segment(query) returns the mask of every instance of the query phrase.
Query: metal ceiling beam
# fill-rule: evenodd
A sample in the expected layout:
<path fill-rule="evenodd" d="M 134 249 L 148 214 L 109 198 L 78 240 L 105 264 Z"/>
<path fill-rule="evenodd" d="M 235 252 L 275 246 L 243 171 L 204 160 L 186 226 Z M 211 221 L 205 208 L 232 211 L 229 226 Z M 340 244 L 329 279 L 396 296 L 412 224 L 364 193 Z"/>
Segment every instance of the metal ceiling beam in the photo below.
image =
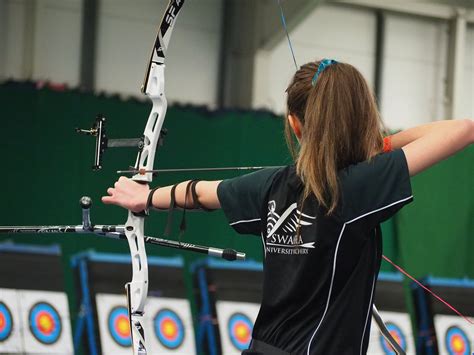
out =
<path fill-rule="evenodd" d="M 81 47 L 80 70 L 80 85 L 83 89 L 93 91 L 95 88 L 95 77 L 96 55 L 98 32 L 99 0 L 83 0 L 82 11 L 82 26 Z"/>
<path fill-rule="evenodd" d="M 35 39 L 36 29 L 37 0 L 33 0 L 31 1 L 25 2 L 24 9 L 24 15 L 25 23 L 23 41 L 22 75 L 23 77 L 31 80 L 33 76 L 34 66 Z"/>
<path fill-rule="evenodd" d="M 461 104 L 463 93 L 465 73 L 465 66 L 466 32 L 467 28 L 466 24 L 465 13 L 459 12 L 455 18 L 451 20 L 450 27 L 447 76 L 447 115 L 451 118 L 461 118 Z"/>
<path fill-rule="evenodd" d="M 367 8 L 384 10 L 392 12 L 401 13 L 434 18 L 448 20 L 455 18 L 460 8 L 467 11 L 466 12 L 465 18 L 467 22 L 474 22 L 474 0 L 436 0 L 416 1 L 416 2 L 405 0 L 332 0 L 330 3 L 350 5 Z"/>
<path fill-rule="evenodd" d="M 474 9 L 474 1 L 472 0 L 424 0 L 421 2 L 430 3 L 436 3 L 443 4 L 451 6 L 462 7 L 467 9 L 468 8 Z"/>
<path fill-rule="evenodd" d="M 252 100 L 252 92 L 254 73 L 254 59 L 257 48 L 258 28 L 259 17 L 255 16 L 258 4 L 256 0 L 226 0 L 223 5 L 222 28 L 221 54 L 219 71 L 220 75 L 218 86 L 218 106 L 221 108 L 227 108 L 250 109 Z"/>

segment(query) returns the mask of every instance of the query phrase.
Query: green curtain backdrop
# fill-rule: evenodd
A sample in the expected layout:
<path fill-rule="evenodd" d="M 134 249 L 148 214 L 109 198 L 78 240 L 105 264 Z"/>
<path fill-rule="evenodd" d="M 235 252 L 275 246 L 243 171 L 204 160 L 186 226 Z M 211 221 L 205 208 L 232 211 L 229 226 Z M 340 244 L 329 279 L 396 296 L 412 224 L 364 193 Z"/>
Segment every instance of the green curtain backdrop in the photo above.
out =
<path fill-rule="evenodd" d="M 438 276 L 460 278 L 466 277 L 474 278 L 474 265 L 472 258 L 474 251 L 474 146 L 468 149 L 430 169 L 412 179 L 412 184 L 414 195 L 414 202 L 402 210 L 396 217 L 396 225 L 403 265 L 417 277 L 432 274 Z"/>
<path fill-rule="evenodd" d="M 74 127 L 90 128 L 97 114 L 102 113 L 107 117 L 107 131 L 110 138 L 132 138 L 141 136 L 150 108 L 150 104 L 132 100 L 124 101 L 116 97 L 100 96 L 74 91 L 57 92 L 26 83 L 9 83 L 0 86 L 1 144 L 1 185 L 0 225 L 30 225 L 81 224 L 81 211 L 78 203 L 80 196 L 87 195 L 93 198 L 92 222 L 99 224 L 123 224 L 126 219 L 126 211 L 118 207 L 102 205 L 100 198 L 117 178 L 116 170 L 127 168 L 135 162 L 136 150 L 123 148 L 105 151 L 103 171 L 91 172 L 95 139 L 75 134 Z M 474 264 L 469 260 L 474 250 L 474 197 L 473 170 L 474 150 L 472 148 L 413 179 L 415 203 L 404 209 L 396 218 L 384 224 L 384 253 L 400 263 L 418 277 L 430 273 L 439 276 L 462 277 L 474 277 Z M 283 138 L 282 119 L 266 112 L 247 112 L 231 111 L 211 112 L 197 107 L 176 106 L 168 109 L 164 126 L 169 130 L 164 143 L 157 153 L 154 167 L 167 168 L 280 165 L 291 163 Z M 246 252 L 249 258 L 260 261 L 262 257 L 260 239 L 249 236 L 238 236 L 227 224 L 223 214 L 219 211 L 211 213 L 189 213 L 184 240 L 199 244 L 233 248 Z M 85 235 L 12 235 L 0 237 L 0 241 L 8 239 L 18 243 L 48 244 L 57 243 L 61 245 L 72 318 L 74 322 L 77 311 L 77 302 L 69 256 L 84 250 L 93 249 L 100 252 L 129 253 L 126 242 Z M 220 179 L 236 176 L 236 172 L 204 173 L 159 175 L 154 181 L 154 185 L 166 185 L 189 178 Z M 156 236 L 163 236 L 166 214 L 156 213 L 146 221 L 146 234 Z M 147 248 L 148 255 L 175 256 L 177 251 L 152 246 Z M 203 256 L 184 252 L 186 265 Z M 191 282 L 188 274 L 186 282 L 191 296 Z M 179 213 L 175 213 L 175 223 L 178 230 Z M 383 264 L 383 270 L 392 270 L 388 264 Z"/>

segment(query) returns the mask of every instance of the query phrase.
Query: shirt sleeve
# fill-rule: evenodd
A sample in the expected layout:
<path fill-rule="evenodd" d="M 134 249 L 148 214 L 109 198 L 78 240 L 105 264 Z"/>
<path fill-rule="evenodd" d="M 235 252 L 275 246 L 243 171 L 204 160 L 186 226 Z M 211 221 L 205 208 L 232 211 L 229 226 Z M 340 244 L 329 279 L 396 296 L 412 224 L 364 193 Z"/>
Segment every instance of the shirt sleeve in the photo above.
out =
<path fill-rule="evenodd" d="M 269 169 L 263 169 L 259 171 L 223 181 L 219 185 L 217 191 L 220 204 L 231 226 L 239 233 L 244 234 L 252 234 L 260 236 L 261 230 L 261 224 L 263 207 L 266 206 L 266 196 L 272 184 L 274 176 L 282 168 L 273 168 Z"/>
<path fill-rule="evenodd" d="M 370 160 L 351 166 L 344 170 L 340 177 L 341 178 L 342 202 L 342 217 L 346 223 L 350 223 L 360 219 L 365 219 L 370 228 L 390 218 L 400 209 L 413 200 L 412 192 L 409 173 L 405 155 L 403 150 L 399 149 L 391 152 L 380 154 Z"/>

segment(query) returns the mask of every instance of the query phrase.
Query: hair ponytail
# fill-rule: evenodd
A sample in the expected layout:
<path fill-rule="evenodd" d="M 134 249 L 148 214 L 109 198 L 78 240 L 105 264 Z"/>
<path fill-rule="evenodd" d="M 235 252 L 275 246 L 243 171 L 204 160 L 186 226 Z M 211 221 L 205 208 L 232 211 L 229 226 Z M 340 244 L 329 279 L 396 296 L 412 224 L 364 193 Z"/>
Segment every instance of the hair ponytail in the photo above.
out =
<path fill-rule="evenodd" d="M 302 124 L 302 135 L 298 147 L 291 129 L 286 119 L 285 133 L 289 149 L 296 162 L 296 169 L 305 186 L 303 199 L 313 194 L 320 204 L 327 209 L 327 214 L 333 214 L 340 199 L 338 171 L 348 166 L 371 158 L 383 149 L 380 118 L 374 97 L 362 75 L 351 64 L 339 63 L 328 66 L 319 76 L 313 86 L 312 80 L 319 67 L 320 61 L 303 65 L 295 74 L 287 90 L 287 113 L 296 116 Z"/>

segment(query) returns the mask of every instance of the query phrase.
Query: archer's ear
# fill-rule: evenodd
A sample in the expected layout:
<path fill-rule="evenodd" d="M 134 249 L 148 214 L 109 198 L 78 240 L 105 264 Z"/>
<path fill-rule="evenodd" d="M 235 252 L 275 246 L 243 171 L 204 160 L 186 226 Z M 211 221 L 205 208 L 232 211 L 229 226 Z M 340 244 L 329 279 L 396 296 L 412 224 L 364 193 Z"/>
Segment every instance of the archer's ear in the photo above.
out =
<path fill-rule="evenodd" d="M 300 140 L 302 135 L 302 124 L 300 120 L 295 115 L 291 114 L 290 113 L 287 117 L 288 120 L 290 125 L 298 140 Z"/>

